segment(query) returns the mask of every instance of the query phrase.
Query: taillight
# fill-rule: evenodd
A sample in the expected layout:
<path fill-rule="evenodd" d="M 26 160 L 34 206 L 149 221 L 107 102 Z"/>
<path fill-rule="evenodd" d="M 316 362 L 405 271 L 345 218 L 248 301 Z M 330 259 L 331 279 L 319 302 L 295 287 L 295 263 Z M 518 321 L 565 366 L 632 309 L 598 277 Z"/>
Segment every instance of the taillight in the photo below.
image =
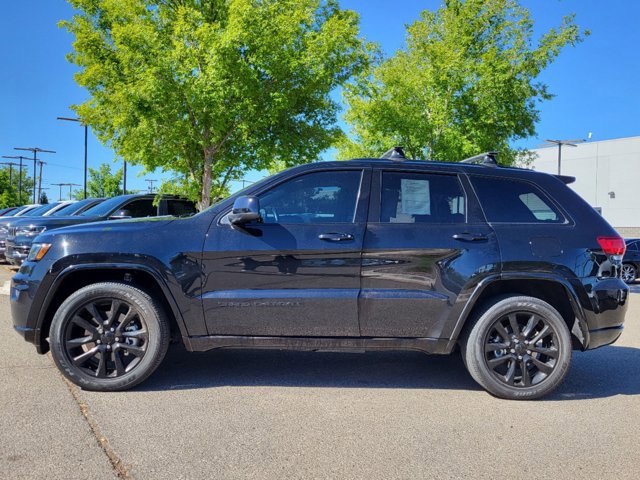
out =
<path fill-rule="evenodd" d="M 609 237 L 601 236 L 596 238 L 598 242 L 605 254 L 610 255 L 618 255 L 623 256 L 626 250 L 626 245 L 624 241 L 621 237 Z"/>

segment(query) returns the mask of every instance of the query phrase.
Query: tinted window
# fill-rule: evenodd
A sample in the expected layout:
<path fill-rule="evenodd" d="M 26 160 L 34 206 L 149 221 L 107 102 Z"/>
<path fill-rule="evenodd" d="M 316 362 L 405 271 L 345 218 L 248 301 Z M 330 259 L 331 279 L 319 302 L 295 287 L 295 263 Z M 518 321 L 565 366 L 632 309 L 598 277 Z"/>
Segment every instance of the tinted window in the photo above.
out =
<path fill-rule="evenodd" d="M 564 218 L 541 190 L 531 183 L 509 179 L 503 179 L 484 177 L 472 177 L 472 183 L 477 193 L 483 209 L 488 221 L 493 222 L 520 223 L 564 223 Z"/>
<path fill-rule="evenodd" d="M 631 242 L 627 244 L 627 250 L 632 251 L 636 251 L 639 249 L 638 246 L 638 242 Z"/>
<path fill-rule="evenodd" d="M 306 174 L 288 181 L 260 195 L 260 205 L 264 223 L 349 223 L 354 221 L 357 200 L 361 178 L 361 171 L 332 171 Z"/>
<path fill-rule="evenodd" d="M 123 206 L 121 210 L 125 210 L 129 212 L 128 215 L 134 218 L 146 217 L 153 216 L 157 216 L 157 208 L 153 204 L 153 199 L 138 199 L 140 200 L 135 200 Z"/>
<path fill-rule="evenodd" d="M 381 211 L 380 222 L 399 223 L 464 223 L 466 206 L 464 194 L 457 176 L 401 172 L 384 172 L 382 178 Z"/>
<path fill-rule="evenodd" d="M 182 216 L 194 214 L 196 210 L 194 205 L 192 202 L 181 200 L 167 200 L 167 206 L 168 214 L 175 216 Z"/>

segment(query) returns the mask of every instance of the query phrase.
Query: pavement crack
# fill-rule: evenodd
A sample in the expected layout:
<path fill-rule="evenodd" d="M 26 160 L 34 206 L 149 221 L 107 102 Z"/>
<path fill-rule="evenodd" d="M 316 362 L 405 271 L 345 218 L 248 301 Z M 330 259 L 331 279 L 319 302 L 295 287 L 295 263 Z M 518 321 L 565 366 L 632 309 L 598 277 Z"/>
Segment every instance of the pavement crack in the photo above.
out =
<path fill-rule="evenodd" d="M 78 387 L 71 382 L 60 373 L 59 373 L 74 400 L 78 406 L 81 413 L 88 425 L 92 434 L 96 440 L 101 449 L 107 457 L 117 477 L 122 479 L 129 480 L 134 478 L 129 471 L 123 461 L 111 447 L 107 438 L 103 435 L 95 418 L 93 417 L 87 404 L 82 398 Z"/>

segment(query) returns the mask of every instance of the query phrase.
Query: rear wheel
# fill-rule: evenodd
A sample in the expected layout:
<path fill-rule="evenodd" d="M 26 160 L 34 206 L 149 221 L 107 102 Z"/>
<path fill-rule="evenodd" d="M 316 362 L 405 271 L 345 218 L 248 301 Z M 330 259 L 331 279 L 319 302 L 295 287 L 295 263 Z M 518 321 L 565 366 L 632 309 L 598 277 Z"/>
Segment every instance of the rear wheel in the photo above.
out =
<path fill-rule="evenodd" d="M 112 282 L 89 285 L 77 291 L 64 301 L 53 318 L 50 334 L 51 352 L 56 365 L 69 380 L 86 390 L 107 391 L 117 391 L 129 389 L 143 381 L 158 367 L 166 353 L 170 338 L 169 324 L 163 311 L 148 294 L 130 285 Z"/>
<path fill-rule="evenodd" d="M 634 264 L 626 263 L 622 265 L 621 272 L 621 277 L 624 282 L 628 284 L 635 282 L 637 275 L 637 270 Z"/>
<path fill-rule="evenodd" d="M 532 399 L 539 398 L 553 391 L 563 380 L 568 370 L 572 352 L 571 337 L 566 324 L 561 316 L 551 305 L 537 298 L 522 296 L 510 296 L 498 299 L 482 312 L 468 328 L 462 343 L 462 354 L 469 373 L 481 386 L 494 395 L 506 399 Z"/>

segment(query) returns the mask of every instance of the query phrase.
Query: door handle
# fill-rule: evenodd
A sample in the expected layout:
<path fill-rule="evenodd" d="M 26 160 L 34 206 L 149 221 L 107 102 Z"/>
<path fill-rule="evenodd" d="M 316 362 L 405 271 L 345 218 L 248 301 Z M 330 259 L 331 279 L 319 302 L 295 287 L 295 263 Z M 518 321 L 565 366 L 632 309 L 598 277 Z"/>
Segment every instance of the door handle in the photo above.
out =
<path fill-rule="evenodd" d="M 334 242 L 349 241 L 353 240 L 354 236 L 350 234 L 340 233 L 322 233 L 317 237 L 322 240 Z"/>
<path fill-rule="evenodd" d="M 458 240 L 471 242 L 476 241 L 482 241 L 487 240 L 488 237 L 486 235 L 480 234 L 462 233 L 458 233 L 460 234 L 454 234 L 451 238 Z"/>

